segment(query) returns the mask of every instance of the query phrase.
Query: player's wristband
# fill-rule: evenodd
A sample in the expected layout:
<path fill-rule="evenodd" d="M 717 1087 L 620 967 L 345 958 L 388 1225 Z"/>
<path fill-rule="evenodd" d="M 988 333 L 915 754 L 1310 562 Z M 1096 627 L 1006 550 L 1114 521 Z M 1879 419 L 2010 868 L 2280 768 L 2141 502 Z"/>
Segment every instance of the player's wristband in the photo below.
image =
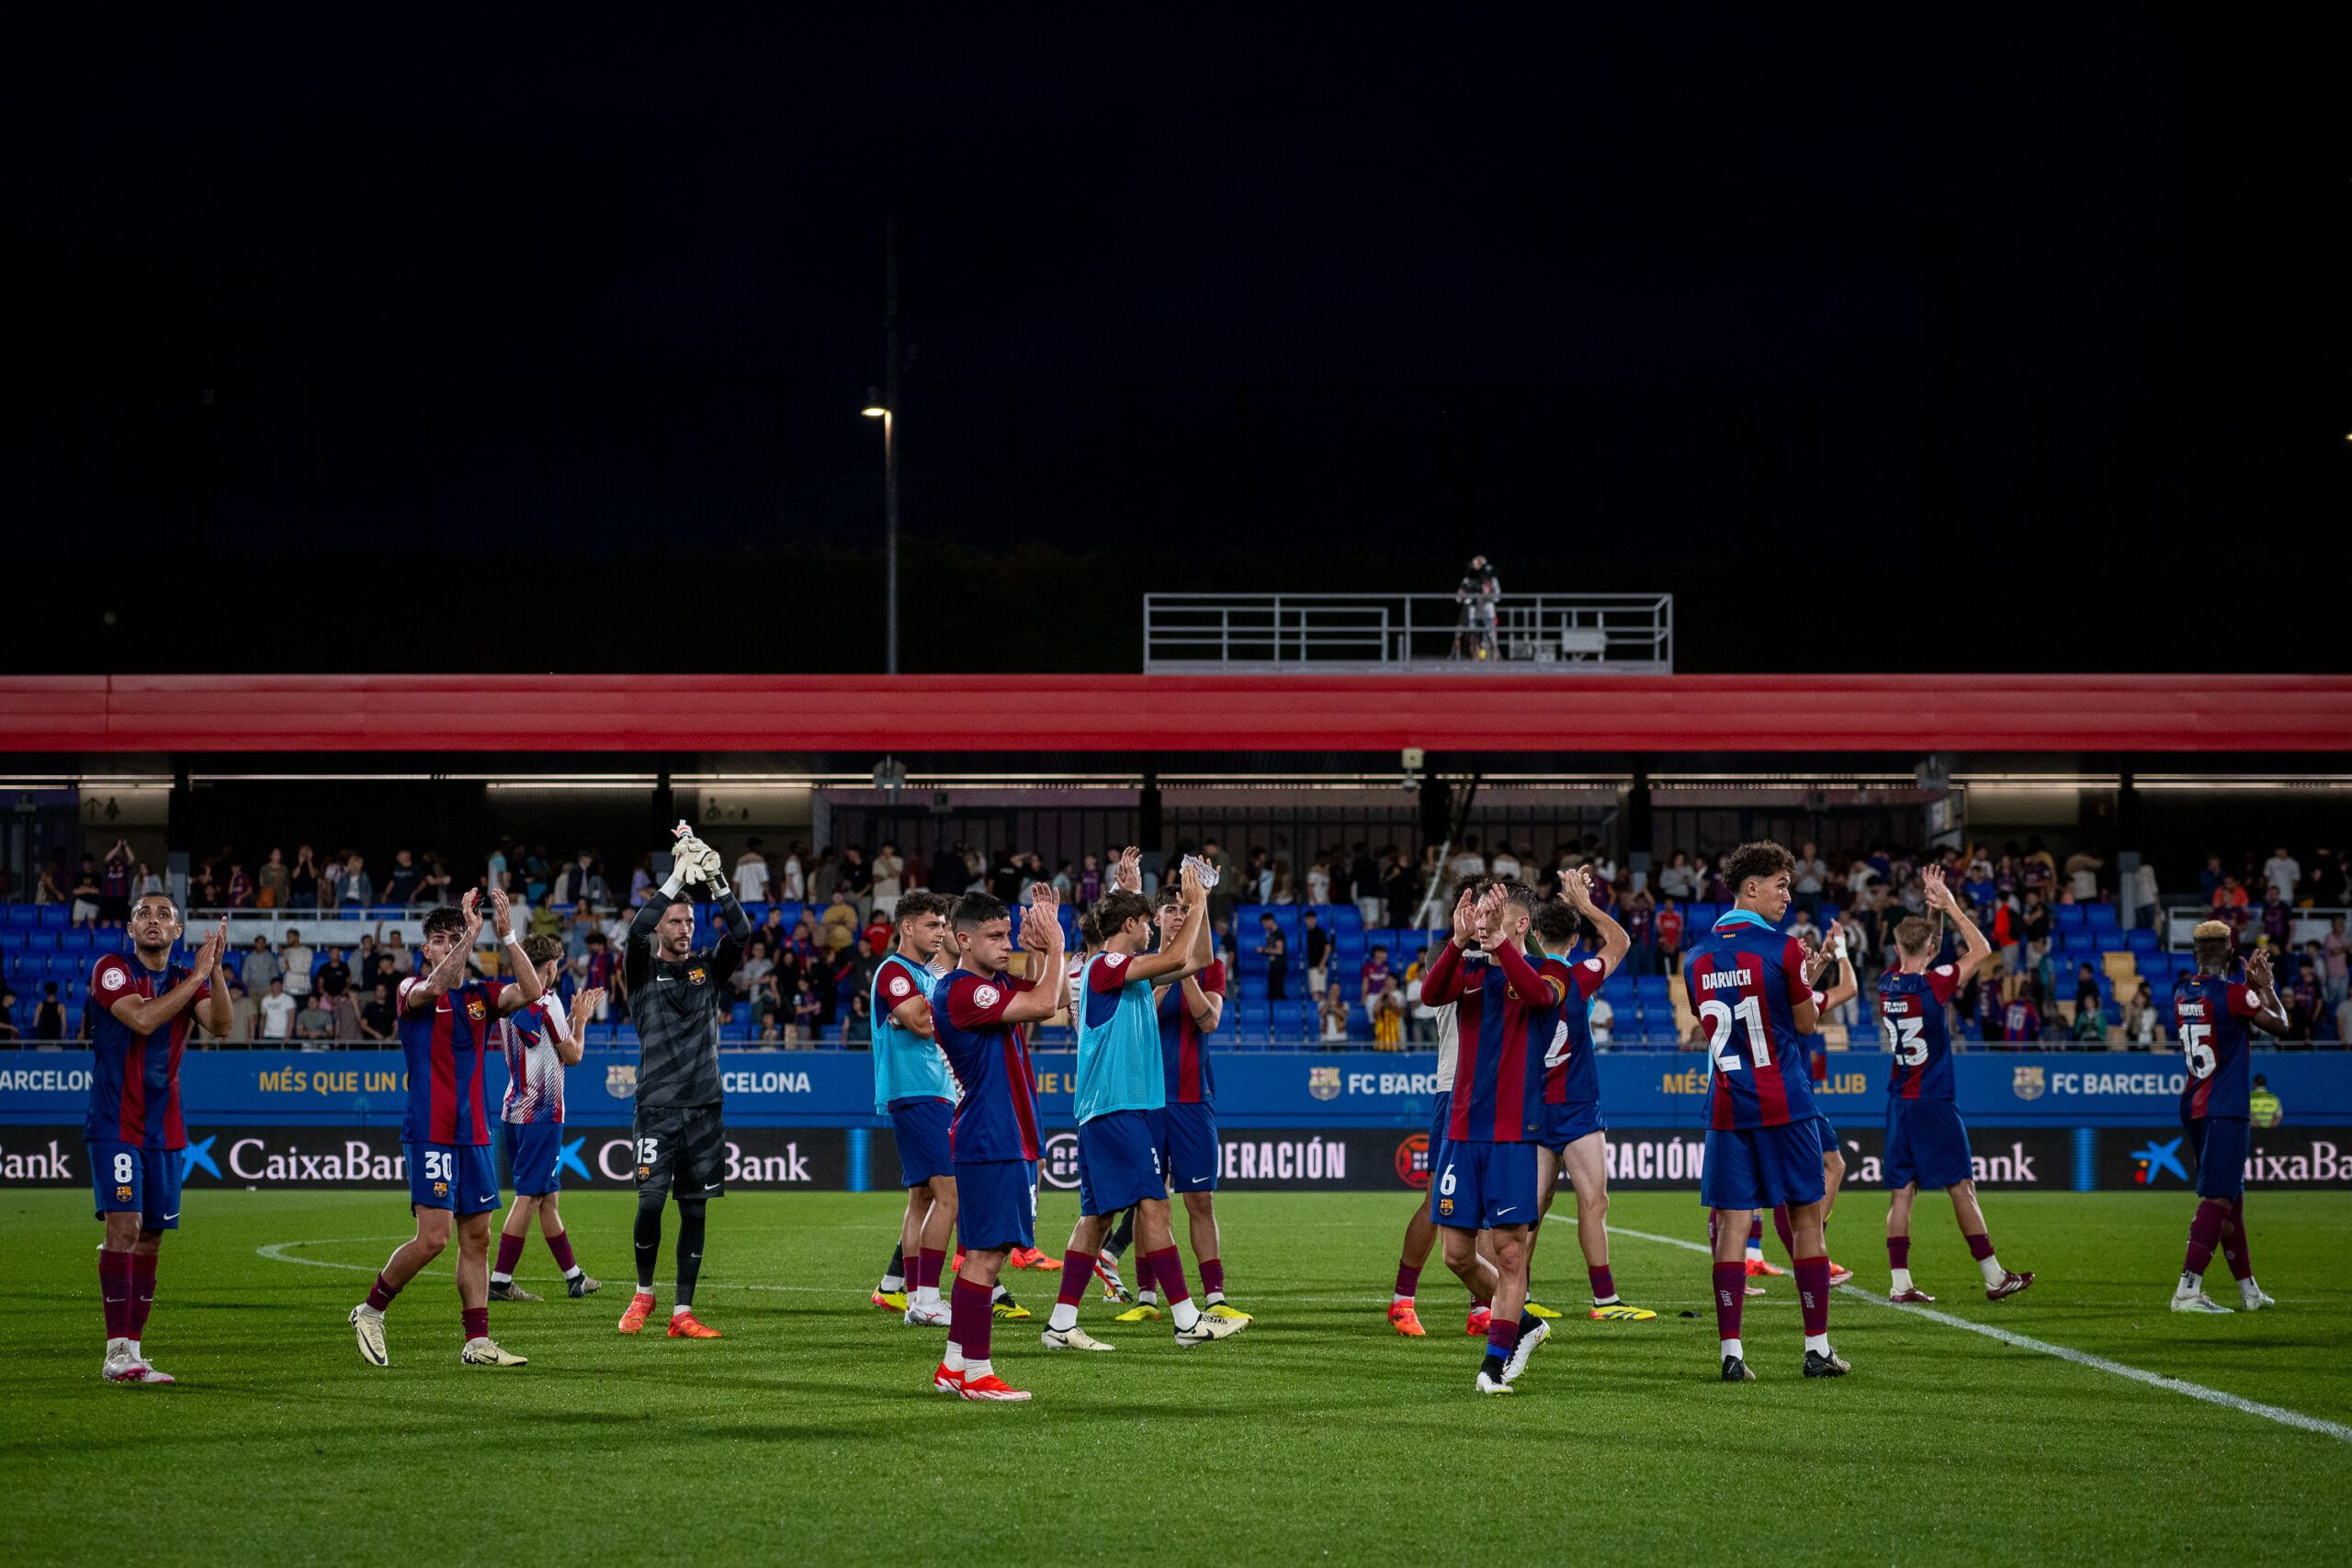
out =
<path fill-rule="evenodd" d="M 661 891 L 666 898 L 674 900 L 684 884 L 684 874 L 673 866 L 673 870 L 661 886 Z"/>

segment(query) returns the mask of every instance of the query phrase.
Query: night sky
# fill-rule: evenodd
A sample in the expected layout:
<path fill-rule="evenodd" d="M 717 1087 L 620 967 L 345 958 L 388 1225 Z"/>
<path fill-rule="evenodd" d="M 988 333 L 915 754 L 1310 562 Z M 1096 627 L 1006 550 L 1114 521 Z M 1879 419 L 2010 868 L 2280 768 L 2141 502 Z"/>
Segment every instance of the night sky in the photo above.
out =
<path fill-rule="evenodd" d="M 997 17 L 829 26 L 773 6 L 725 24 L 606 12 L 424 23 L 413 11 L 140 24 L 117 14 L 19 53 L 10 245 L 18 279 L 6 458 L 14 548 L 40 561 L 12 597 L 20 669 L 879 668 L 880 434 L 857 411 L 882 374 L 884 220 L 898 217 L 908 365 L 901 410 L 910 669 L 1136 668 L 1145 589 L 1448 587 L 1474 547 L 1497 557 L 1508 589 L 1677 591 L 1683 669 L 2346 669 L 2335 540 L 2352 512 L 2352 343 L 2343 302 L 2352 168 L 2336 39 L 2220 9 L 1802 16 L 1640 6 L 1527 29 L 1498 18 Z"/>

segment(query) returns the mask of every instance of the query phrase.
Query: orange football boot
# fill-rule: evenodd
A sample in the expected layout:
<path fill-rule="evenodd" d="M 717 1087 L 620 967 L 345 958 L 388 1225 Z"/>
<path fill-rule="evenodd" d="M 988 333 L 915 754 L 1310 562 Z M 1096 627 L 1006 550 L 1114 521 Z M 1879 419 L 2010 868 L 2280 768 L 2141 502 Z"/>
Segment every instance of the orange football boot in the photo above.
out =
<path fill-rule="evenodd" d="M 668 1327 L 668 1337 L 704 1339 L 722 1337 L 721 1332 L 700 1323 L 690 1309 L 673 1314 Z"/>
<path fill-rule="evenodd" d="M 1418 1337 L 1426 1336 L 1426 1331 L 1418 1317 L 1415 1302 L 1408 1300 L 1392 1302 L 1388 1311 L 1388 1320 L 1395 1330 L 1401 1336 Z"/>
<path fill-rule="evenodd" d="M 619 1332 L 625 1335 L 634 1335 L 639 1332 L 656 1303 L 656 1298 L 650 1293 L 638 1292 L 633 1295 L 618 1324 Z"/>

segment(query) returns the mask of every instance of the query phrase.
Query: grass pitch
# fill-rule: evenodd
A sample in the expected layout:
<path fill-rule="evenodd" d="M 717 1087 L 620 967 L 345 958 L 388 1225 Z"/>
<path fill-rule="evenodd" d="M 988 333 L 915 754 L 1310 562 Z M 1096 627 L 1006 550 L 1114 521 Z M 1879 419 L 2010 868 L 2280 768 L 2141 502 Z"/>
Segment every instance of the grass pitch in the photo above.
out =
<path fill-rule="evenodd" d="M 362 1363 L 343 1317 L 409 1222 L 399 1194 L 191 1192 L 166 1253 L 146 1347 L 177 1388 L 105 1386 L 86 1197 L 20 1190 L 0 1198 L 0 1444 L 9 1487 L 0 1536 L 10 1562 L 119 1562 L 123 1552 L 190 1563 L 895 1561 L 960 1555 L 992 1562 L 1107 1559 L 1531 1561 L 1540 1552 L 1668 1562 L 1707 1548 L 1772 1562 L 2166 1561 L 2210 1542 L 2236 1561 L 2340 1562 L 2352 1545 L 2352 1444 L 1839 1293 L 1830 1326 L 1855 1375 L 1807 1383 L 1792 1281 L 1747 1304 L 1752 1386 L 1718 1383 L 1705 1258 L 1666 1242 L 1621 1234 L 1612 1261 L 1625 1298 L 1662 1313 L 1645 1325 L 1563 1320 L 1510 1399 L 1476 1397 L 1460 1289 L 1433 1260 L 1419 1295 L 1430 1337 L 1408 1342 L 1387 1330 L 1384 1311 L 1408 1204 L 1400 1197 L 1232 1195 L 1222 1204 L 1230 1291 L 1258 1320 L 1236 1340 L 1179 1352 L 1163 1325 L 1119 1325 L 1092 1300 L 1080 1319 L 1119 1354 L 1048 1354 L 1035 1341 L 1057 1277 L 1028 1272 L 1012 1281 L 1038 1321 L 996 1325 L 999 1370 L 1037 1395 L 1029 1406 L 967 1405 L 929 1389 L 941 1334 L 907 1328 L 865 1304 L 899 1207 L 894 1195 L 742 1195 L 714 1203 L 699 1312 L 728 1337 L 704 1344 L 614 1333 L 631 1278 L 628 1196 L 570 1194 L 565 1206 L 581 1260 L 609 1285 L 584 1303 L 567 1300 L 536 1235 L 517 1278 L 549 1302 L 492 1307 L 493 1334 L 533 1363 L 514 1372 L 463 1367 L 446 1257 L 391 1311 L 389 1371 Z M 2192 1201 L 2177 1195 L 1990 1195 L 1986 1203 L 2003 1261 L 2041 1274 L 2025 1296 L 1990 1306 L 1941 1200 L 1922 1200 L 1912 1263 L 1942 1312 L 2351 1427 L 2352 1194 L 2261 1194 L 2251 1204 L 2255 1259 L 2278 1312 L 2206 1319 L 2165 1311 Z M 1883 1292 L 1882 1196 L 1856 1191 L 1841 1201 L 1832 1250 Z M 1691 1195 L 1626 1194 L 1611 1215 L 1626 1231 L 1696 1238 L 1703 1225 Z M 1571 1227 L 1555 1220 L 1536 1258 L 1540 1300 L 1577 1309 L 1584 1278 Z M 1046 1195 L 1038 1238 L 1057 1252 L 1075 1201 Z M 2235 1301 L 2217 1258 L 2215 1296 Z"/>

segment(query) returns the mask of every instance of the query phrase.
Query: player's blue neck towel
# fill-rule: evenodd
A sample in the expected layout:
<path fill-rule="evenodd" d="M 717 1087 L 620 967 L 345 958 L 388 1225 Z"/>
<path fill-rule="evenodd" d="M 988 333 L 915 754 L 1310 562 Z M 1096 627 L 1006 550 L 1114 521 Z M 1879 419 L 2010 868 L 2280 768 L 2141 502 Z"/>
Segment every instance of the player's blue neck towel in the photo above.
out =
<path fill-rule="evenodd" d="M 1715 929 L 1720 930 L 1727 926 L 1742 923 L 1753 924 L 1769 931 L 1776 930 L 1771 923 L 1752 910 L 1734 909 L 1724 913 L 1715 921 Z"/>

